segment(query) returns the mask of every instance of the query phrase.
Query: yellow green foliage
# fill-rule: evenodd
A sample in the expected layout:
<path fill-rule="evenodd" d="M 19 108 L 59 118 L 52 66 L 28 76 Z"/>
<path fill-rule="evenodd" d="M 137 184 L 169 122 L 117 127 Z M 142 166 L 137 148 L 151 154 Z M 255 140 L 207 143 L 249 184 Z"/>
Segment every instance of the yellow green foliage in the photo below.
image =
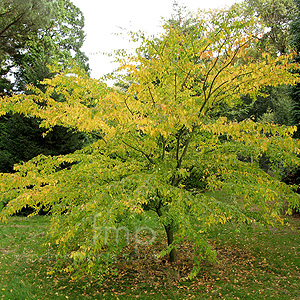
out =
<path fill-rule="evenodd" d="M 224 102 L 233 107 L 239 100 L 241 94 L 258 95 L 262 86 L 274 86 L 299 83 L 299 78 L 289 71 L 299 67 L 291 62 L 291 55 L 274 58 L 267 53 L 262 54 L 260 58 L 250 56 L 251 48 L 262 34 L 261 27 L 255 19 L 242 16 L 238 5 L 227 11 L 219 10 L 199 13 L 190 31 L 184 31 L 178 26 L 165 25 L 164 33 L 158 38 L 146 38 L 142 34 L 132 36 L 142 44 L 133 55 L 123 55 L 119 57 L 121 74 L 119 80 L 130 83 L 128 89 L 121 91 L 108 88 L 101 82 L 91 79 L 78 69 L 60 71 L 59 75 L 43 82 L 45 92 L 29 85 L 30 95 L 16 95 L 0 99 L 0 115 L 11 111 L 42 118 L 42 125 L 50 129 L 55 125 L 62 125 L 98 136 L 98 140 L 82 150 L 63 156 L 51 157 L 39 156 L 26 163 L 16 166 L 14 174 L 0 174 L 0 194 L 2 199 L 12 199 L 0 214 L 0 219 L 5 219 L 26 205 L 36 208 L 37 213 L 42 205 L 52 210 L 49 245 L 62 256 L 64 270 L 70 272 L 101 275 L 126 243 L 117 243 L 115 237 L 106 237 L 105 228 L 127 228 L 133 230 L 137 219 L 148 218 L 147 210 L 155 213 L 154 221 L 165 228 L 169 245 L 164 253 L 169 253 L 172 261 L 176 256 L 176 248 L 182 240 L 188 239 L 196 246 L 196 263 L 202 258 L 214 259 L 214 253 L 200 235 L 216 224 L 230 221 L 245 222 L 266 222 L 270 224 L 281 220 L 281 214 L 299 206 L 299 197 L 291 187 L 279 181 L 281 170 L 299 165 L 299 142 L 292 139 L 294 127 L 255 123 L 251 119 L 240 123 L 231 122 L 224 118 L 214 119 L 212 113 Z M 228 201 L 222 202 L 198 189 L 200 183 L 208 190 L 224 190 L 230 195 Z M 262 156 L 268 157 L 269 169 L 268 173 L 260 169 L 259 162 Z M 192 275 L 197 274 L 197 263 Z"/>

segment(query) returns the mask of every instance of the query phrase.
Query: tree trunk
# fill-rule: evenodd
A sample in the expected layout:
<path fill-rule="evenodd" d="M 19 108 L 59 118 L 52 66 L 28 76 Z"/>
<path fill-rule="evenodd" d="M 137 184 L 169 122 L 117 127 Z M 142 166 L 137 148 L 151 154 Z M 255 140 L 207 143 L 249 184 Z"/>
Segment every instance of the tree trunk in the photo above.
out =
<path fill-rule="evenodd" d="M 165 230 L 167 235 L 168 246 L 172 244 L 174 239 L 174 231 L 172 227 L 172 225 L 168 224 L 170 225 L 164 225 Z M 169 261 L 171 262 L 175 262 L 177 257 L 176 249 L 172 249 L 170 253 L 169 254 Z M 160 201 L 158 206 L 156 209 L 156 211 L 159 217 L 163 216 L 162 215 L 161 206 L 161 201 Z"/>
<path fill-rule="evenodd" d="M 174 232 L 171 225 L 163 226 L 165 227 L 166 235 L 167 233 L 168 246 L 171 245 L 174 239 Z M 177 252 L 176 254 L 176 249 L 173 248 L 169 254 L 169 261 L 171 262 L 175 262 L 176 260 Z"/>

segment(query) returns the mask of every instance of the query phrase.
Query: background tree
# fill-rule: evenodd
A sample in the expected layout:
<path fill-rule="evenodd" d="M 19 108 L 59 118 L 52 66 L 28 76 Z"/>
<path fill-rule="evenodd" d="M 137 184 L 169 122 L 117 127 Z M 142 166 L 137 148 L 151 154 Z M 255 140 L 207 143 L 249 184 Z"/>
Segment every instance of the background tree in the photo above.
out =
<path fill-rule="evenodd" d="M 237 5 L 228 10 L 217 10 L 199 13 L 193 32 L 183 32 L 178 28 L 166 23 L 164 33 L 158 38 L 147 38 L 142 35 L 133 36 L 142 42 L 135 55 L 120 56 L 120 70 L 127 70 L 124 82 L 131 82 L 127 90 L 118 92 L 107 88 L 78 69 L 61 71 L 55 78 L 44 80 L 45 91 L 33 86 L 29 87 L 31 94 L 6 97 L 1 100 L 0 113 L 4 114 L 11 111 L 35 116 L 43 120 L 42 125 L 49 128 L 59 124 L 84 132 L 97 134 L 101 139 L 79 151 L 63 156 L 50 157 L 40 156 L 15 168 L 16 174 L 1 174 L 0 189 L 2 199 L 12 199 L 0 214 L 2 220 L 27 205 L 33 206 L 38 213 L 41 204 L 51 209 L 52 215 L 50 242 L 53 251 L 58 251 L 63 260 L 63 270 L 77 274 L 78 278 L 84 274 L 90 274 L 99 277 L 110 270 L 112 263 L 126 243 L 118 242 L 118 228 L 133 229 L 137 221 L 151 219 L 166 231 L 167 247 L 160 255 L 169 254 L 170 261 L 176 261 L 176 248 L 184 240 L 189 240 L 194 246 L 196 263 L 191 277 L 199 271 L 199 263 L 204 257 L 214 261 L 215 253 L 203 238 L 202 233 L 219 223 L 232 222 L 262 222 L 270 224 L 281 220 L 281 212 L 299 206 L 299 197 L 292 188 L 278 180 L 281 168 L 299 165 L 299 143 L 291 137 L 296 128 L 255 123 L 249 119 L 239 123 L 212 116 L 224 102 L 233 107 L 240 101 L 240 94 L 245 92 L 253 97 L 261 93 L 261 87 L 267 85 L 294 84 L 299 78 L 289 71 L 298 66 L 290 63 L 291 56 L 272 57 L 269 53 L 263 53 L 259 60 L 247 55 L 247 49 L 256 43 L 260 33 L 255 18 L 241 16 L 241 7 Z M 223 202 L 204 192 L 203 188 L 212 191 L 221 190 L 228 193 L 229 200 Z M 260 169 L 259 160 L 262 155 L 268 155 L 271 167 L 269 174 Z M 63 101 L 54 101 L 57 94 L 63 95 Z M 106 234 L 109 229 L 114 230 L 115 235 Z M 251 161 L 244 160 L 251 155 Z"/>
<path fill-rule="evenodd" d="M 14 58 L 18 53 L 23 43 L 36 33 L 41 28 L 45 28 L 50 21 L 51 15 L 51 2 L 47 0 L 38 1 L 34 0 L 25 1 L 19 0 L 2 0 L 0 6 L 0 60 L 1 80 L 0 93 L 7 93 L 10 87 L 9 80 L 5 77 L 14 65 Z"/>
<path fill-rule="evenodd" d="M 261 39 L 260 47 L 262 47 L 264 51 L 272 52 L 275 56 L 287 53 L 289 52 L 290 43 L 289 42 L 290 38 L 290 34 L 289 27 L 294 18 L 295 14 L 296 8 L 295 4 L 293 0 L 285 0 L 281 1 L 277 0 L 245 0 L 246 8 L 247 13 L 254 14 L 262 20 L 262 24 L 268 28 L 268 30 Z"/>
<path fill-rule="evenodd" d="M 265 27 L 265 31 L 259 39 L 259 43 L 250 48 L 247 54 L 260 59 L 262 52 L 267 52 L 276 57 L 285 53 L 291 53 L 290 40 L 290 25 L 294 17 L 295 11 L 295 5 L 293 1 L 246 0 L 243 4 L 246 15 L 253 15 L 257 17 L 260 22 L 256 25 Z M 286 86 L 276 87 L 267 86 L 262 88 L 262 92 L 268 94 L 267 98 L 259 95 L 254 101 L 247 95 L 242 95 L 243 103 L 238 105 L 232 109 L 225 105 L 219 113 L 219 115 L 223 115 L 233 120 L 240 121 L 251 117 L 254 121 L 265 122 L 272 122 L 277 124 L 292 125 L 296 124 L 293 115 L 293 102 L 290 95 L 290 87 Z"/>
<path fill-rule="evenodd" d="M 9 37 L 3 47 L 7 55 L 3 63 L 8 65 L 3 71 L 4 76 L 14 65 L 14 84 L 10 83 L 8 79 L 3 77 L 2 82 L 5 86 L 5 93 L 13 87 L 17 91 L 26 93 L 26 85 L 31 84 L 43 88 L 40 82 L 46 78 L 51 78 L 56 74 L 49 70 L 48 65 L 58 63 L 70 68 L 75 62 L 88 72 L 87 57 L 80 50 L 84 40 L 84 18 L 80 10 L 68 0 L 57 0 L 40 2 L 30 1 L 18 7 L 19 1 L 10 1 L 9 9 L 0 19 L 4 23 L 3 27 L 8 28 L 5 32 Z M 3 129 L 0 134 L 0 171 L 5 172 L 11 171 L 14 163 L 28 160 L 39 154 L 66 154 L 82 147 L 87 138 L 80 134 L 73 133 L 62 127 L 55 127 L 48 137 L 42 137 L 45 130 L 39 128 L 40 120 L 26 118 L 22 115 L 16 114 L 0 118 L 0 124 Z M 7 20 L 7 13 L 13 21 L 13 17 L 19 21 L 9 27 L 12 21 Z M 48 12 L 46 19 L 40 19 Z M 46 9 L 51 9 L 51 15 Z M 32 28 L 29 32 L 27 27 Z M 26 30 L 22 31 L 23 26 Z M 32 11 L 28 8 L 32 7 Z M 22 38 L 18 37 L 22 34 Z"/>
<path fill-rule="evenodd" d="M 53 16 L 47 27 L 41 28 L 35 36 L 27 40 L 22 51 L 16 58 L 16 63 L 18 67 L 16 74 L 15 72 L 17 90 L 24 91 L 27 84 L 37 84 L 44 79 L 53 76 L 50 72 L 47 66 L 56 63 L 64 64 L 66 67 L 71 65 L 74 61 L 82 68 L 89 72 L 88 59 L 84 53 L 80 50 L 83 44 L 85 38 L 84 29 L 84 17 L 79 8 L 74 5 L 70 0 L 54 0 L 52 6 Z"/>
<path fill-rule="evenodd" d="M 16 114 L 13 115 L 9 114 L 8 115 L 0 117 L 0 124 L 1 128 L 0 133 L 0 172 L 13 172 L 13 167 L 15 163 L 22 161 L 27 161 L 40 154 L 49 155 L 67 154 L 83 147 L 83 145 L 89 141 L 88 137 L 81 133 L 77 133 L 61 126 L 56 126 L 45 136 L 47 130 L 39 128 L 40 120 L 34 118 L 24 117 L 24 115 Z"/>
<path fill-rule="evenodd" d="M 296 52 L 296 56 L 294 57 L 295 61 L 299 63 L 300 61 L 300 32 L 299 34 L 300 26 L 300 2 L 297 0 L 295 0 L 296 6 L 296 10 L 293 21 L 291 24 L 291 43 L 294 48 Z M 299 133 L 300 111 L 300 88 L 299 84 L 298 84 L 291 88 L 291 95 L 293 102 L 293 116 L 295 121 L 298 126 L 296 137 L 299 137 Z"/>

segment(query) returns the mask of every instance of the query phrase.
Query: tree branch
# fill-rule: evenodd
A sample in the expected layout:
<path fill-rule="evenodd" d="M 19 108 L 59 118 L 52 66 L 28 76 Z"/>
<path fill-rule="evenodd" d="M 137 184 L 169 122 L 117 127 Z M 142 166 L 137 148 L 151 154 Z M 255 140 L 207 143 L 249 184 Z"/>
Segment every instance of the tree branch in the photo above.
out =
<path fill-rule="evenodd" d="M 156 103 L 153 97 L 150 87 L 148 85 L 148 89 L 153 103 L 154 105 Z"/>
<path fill-rule="evenodd" d="M 0 36 L 2 36 L 5 31 L 6 31 L 12 26 L 21 20 L 25 14 L 25 13 L 26 12 L 22 13 L 13 21 L 5 27 L 0 32 Z"/>
<path fill-rule="evenodd" d="M 142 150 L 135 147 L 131 145 L 124 141 L 122 141 L 124 144 L 136 151 L 137 151 L 141 153 L 148 159 L 151 164 L 154 164 L 154 162 L 149 155 Z"/>
<path fill-rule="evenodd" d="M 174 78 L 174 86 L 175 84 L 174 89 L 174 99 L 176 104 L 177 100 L 177 74 L 175 71 Z"/>
<path fill-rule="evenodd" d="M 131 114 L 131 115 L 135 115 L 134 114 L 129 107 L 127 103 L 126 98 L 125 98 L 124 102 L 126 107 Z"/>
<path fill-rule="evenodd" d="M 165 154 L 166 141 L 164 137 L 161 135 L 162 145 L 162 150 L 161 159 L 164 160 Z"/>
<path fill-rule="evenodd" d="M 200 115 L 203 110 L 205 106 L 212 94 L 212 89 L 215 82 L 219 75 L 231 64 L 238 53 L 238 51 L 248 43 L 248 41 L 247 41 L 244 43 L 239 47 L 235 50 L 231 58 L 223 67 L 219 69 L 217 73 L 214 77 L 210 85 L 209 92 L 207 96 L 205 90 L 203 90 L 204 92 L 205 100 L 202 106 L 201 107 L 198 115 L 200 116 Z M 207 80 L 206 78 L 205 82 Z M 204 82 L 203 86 L 205 84 Z"/>
<path fill-rule="evenodd" d="M 91 132 L 92 135 L 96 136 L 101 139 L 107 144 L 107 142 L 102 135 L 99 134 L 94 132 Z"/>
<path fill-rule="evenodd" d="M 182 153 L 179 160 L 177 162 L 177 168 L 178 170 L 181 166 L 183 159 L 187 152 L 188 147 L 191 140 L 191 137 L 192 133 L 191 133 L 186 142 Z"/>
<path fill-rule="evenodd" d="M 181 85 L 181 92 L 182 90 L 183 92 L 184 86 L 186 83 L 188 79 L 190 74 L 191 74 L 191 70 L 190 69 L 186 76 L 184 80 Z"/>

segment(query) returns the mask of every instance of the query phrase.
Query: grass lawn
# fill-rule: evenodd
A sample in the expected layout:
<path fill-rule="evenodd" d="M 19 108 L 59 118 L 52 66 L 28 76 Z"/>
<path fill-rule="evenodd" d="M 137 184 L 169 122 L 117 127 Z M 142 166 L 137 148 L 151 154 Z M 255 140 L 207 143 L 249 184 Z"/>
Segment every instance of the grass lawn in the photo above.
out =
<path fill-rule="evenodd" d="M 48 257 L 40 253 L 39 246 L 45 239 L 45 234 L 49 221 L 49 217 L 38 216 L 33 218 L 13 217 L 5 224 L 0 224 L 0 299 L 22 300 L 27 299 L 155 299 L 287 299 L 300 299 L 300 217 L 289 217 L 288 221 L 295 228 L 283 227 L 272 229 L 256 226 L 249 227 L 245 225 L 238 228 L 232 224 L 212 229 L 207 238 L 218 254 L 218 263 L 214 265 L 204 262 L 201 273 L 193 280 L 186 280 L 185 276 L 190 268 L 190 246 L 187 242 L 178 250 L 180 255 L 179 260 L 175 265 L 171 265 L 163 259 L 146 261 L 142 257 L 131 261 L 118 263 L 120 273 L 107 278 L 101 286 L 89 283 L 87 279 L 75 283 L 66 275 L 60 274 L 46 275 L 53 263 Z"/>

